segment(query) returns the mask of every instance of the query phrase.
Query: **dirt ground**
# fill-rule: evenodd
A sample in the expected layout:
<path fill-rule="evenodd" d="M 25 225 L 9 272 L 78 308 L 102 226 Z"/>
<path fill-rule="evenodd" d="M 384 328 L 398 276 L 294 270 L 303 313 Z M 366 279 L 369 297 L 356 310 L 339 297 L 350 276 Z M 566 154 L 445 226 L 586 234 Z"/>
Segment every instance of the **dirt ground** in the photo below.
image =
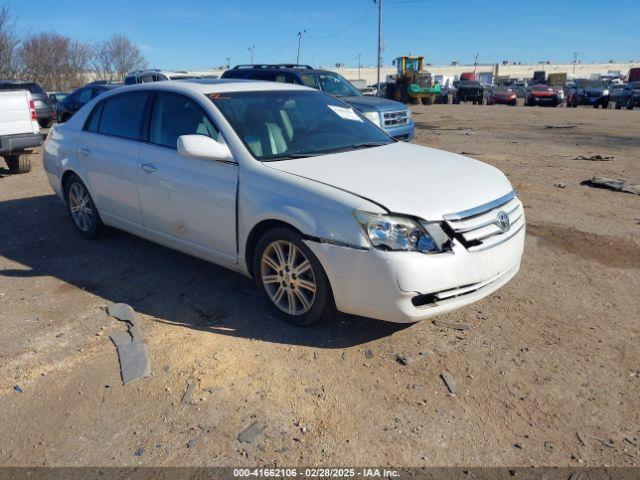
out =
<path fill-rule="evenodd" d="M 271 315 L 249 279 L 115 230 L 93 243 L 75 234 L 62 204 L 51 192 L 38 153 L 31 174 L 12 176 L 0 169 L 0 466 L 92 466 L 173 465 L 216 466 L 373 466 L 519 466 L 640 465 L 640 196 L 580 186 L 581 181 L 598 174 L 640 183 L 640 111 L 436 105 L 414 107 L 418 143 L 465 154 L 496 166 L 508 174 L 525 205 L 529 230 L 521 273 L 504 288 L 479 303 L 440 318 L 471 325 L 465 332 L 436 327 L 430 320 L 407 326 L 341 315 L 319 326 L 300 330 L 282 323 Z M 120 380 L 118 358 L 108 334 L 126 329 L 124 324 L 106 315 L 105 305 L 125 301 L 137 310 L 151 352 L 152 376 L 124 386 Z M 239 443 L 237 435 L 256 420 L 266 427 L 251 443 Z M 440 375 L 448 371 L 458 384 L 458 395 L 449 395 Z M 197 384 L 191 403 L 180 402 L 189 380 Z M 573 160 L 596 154 L 615 157 L 609 161 Z M 408 366 L 397 363 L 397 354 L 418 359 Z"/>

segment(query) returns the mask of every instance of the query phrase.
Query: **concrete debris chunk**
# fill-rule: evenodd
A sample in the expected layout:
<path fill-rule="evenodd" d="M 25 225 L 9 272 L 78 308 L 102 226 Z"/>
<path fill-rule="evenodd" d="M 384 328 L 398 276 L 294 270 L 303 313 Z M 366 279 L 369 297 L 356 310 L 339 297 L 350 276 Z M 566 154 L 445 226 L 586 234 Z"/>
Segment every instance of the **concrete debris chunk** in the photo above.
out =
<path fill-rule="evenodd" d="M 599 188 L 640 195 L 640 184 L 631 184 L 624 180 L 595 176 L 582 182 L 581 185 L 588 186 L 595 188 Z"/>
<path fill-rule="evenodd" d="M 186 390 L 185 391 L 183 395 L 181 400 L 181 404 L 185 405 L 191 403 L 192 398 L 195 388 L 195 382 L 191 381 L 188 381 Z"/>
<path fill-rule="evenodd" d="M 255 421 L 239 434 L 237 438 L 240 443 L 252 443 L 256 437 L 263 433 L 264 429 L 265 429 L 265 425 L 257 421 Z"/>
<path fill-rule="evenodd" d="M 127 344 L 117 347 L 123 384 L 127 384 L 140 378 L 148 377 L 151 373 L 150 363 L 147 345 L 143 342 L 133 341 Z"/>
<path fill-rule="evenodd" d="M 151 373 L 151 369 L 149 353 L 147 344 L 143 340 L 142 330 L 137 322 L 135 311 L 129 305 L 120 303 L 107 306 L 107 313 L 111 316 L 119 320 L 127 323 L 127 332 L 116 332 L 110 335 L 110 338 L 116 347 L 120 364 L 121 375 L 123 384 L 127 384 L 137 379 L 148 377 Z"/>
<path fill-rule="evenodd" d="M 366 360 L 367 359 L 372 359 L 374 355 L 371 349 L 368 349 L 364 352 Z"/>
<path fill-rule="evenodd" d="M 447 372 L 441 373 L 441 377 L 450 393 L 455 396 L 458 392 L 455 380 L 452 375 Z"/>
<path fill-rule="evenodd" d="M 135 325 L 137 322 L 134 309 L 130 306 L 126 304 L 122 303 L 112 304 L 107 307 L 107 313 L 111 316 L 119 320 L 127 322 L 131 324 L 131 325 Z"/>
<path fill-rule="evenodd" d="M 439 327 L 440 327 L 464 331 L 470 330 L 470 326 L 466 324 L 450 322 L 439 320 L 435 320 L 434 319 L 433 324 Z"/>

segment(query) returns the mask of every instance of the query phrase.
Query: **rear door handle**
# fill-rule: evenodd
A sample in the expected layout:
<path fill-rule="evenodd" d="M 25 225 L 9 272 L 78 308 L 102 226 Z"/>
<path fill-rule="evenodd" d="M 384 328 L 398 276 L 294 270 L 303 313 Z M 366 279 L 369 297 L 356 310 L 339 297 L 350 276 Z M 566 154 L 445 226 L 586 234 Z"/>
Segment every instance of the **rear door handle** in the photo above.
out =
<path fill-rule="evenodd" d="M 157 171 L 157 169 L 155 166 L 155 165 L 148 163 L 142 163 L 141 166 L 141 168 L 144 172 L 149 173 L 153 173 Z"/>
<path fill-rule="evenodd" d="M 86 148 L 80 148 L 78 151 L 78 153 L 86 157 L 91 156 L 92 153 L 91 150 L 90 150 Z"/>

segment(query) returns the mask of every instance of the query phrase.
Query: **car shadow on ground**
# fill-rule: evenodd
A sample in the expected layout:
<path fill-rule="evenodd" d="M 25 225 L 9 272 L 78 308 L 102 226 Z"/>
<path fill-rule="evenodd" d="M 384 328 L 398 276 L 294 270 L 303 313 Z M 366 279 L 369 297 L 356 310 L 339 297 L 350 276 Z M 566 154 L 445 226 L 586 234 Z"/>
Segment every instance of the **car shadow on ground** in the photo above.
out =
<path fill-rule="evenodd" d="M 125 302 L 140 312 L 153 317 L 160 323 L 177 325 L 222 335 L 255 339 L 277 343 L 329 348 L 345 348 L 388 336 L 409 326 L 340 314 L 311 327 L 301 328 L 288 325 L 274 315 L 251 280 L 239 274 L 111 228 L 99 240 L 87 241 L 75 232 L 64 206 L 54 194 L 0 202 L 0 255 L 20 265 L 0 271 L 6 282 L 9 278 L 51 276 L 115 303 Z M 65 295 L 63 290 L 51 294 Z"/>

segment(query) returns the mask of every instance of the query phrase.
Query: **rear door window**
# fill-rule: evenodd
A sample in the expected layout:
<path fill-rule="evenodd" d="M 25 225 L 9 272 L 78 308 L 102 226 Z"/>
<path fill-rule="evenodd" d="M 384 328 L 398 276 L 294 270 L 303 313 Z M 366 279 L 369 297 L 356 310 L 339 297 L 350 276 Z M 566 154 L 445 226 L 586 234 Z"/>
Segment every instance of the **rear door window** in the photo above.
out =
<path fill-rule="evenodd" d="M 144 113 L 146 103 L 149 95 L 148 92 L 132 92 L 110 97 L 104 101 L 99 128 L 99 133 L 134 140 L 140 139 L 141 124 Z"/>
<path fill-rule="evenodd" d="M 149 141 L 154 144 L 177 149 L 177 140 L 180 135 L 197 134 L 206 135 L 218 141 L 218 130 L 201 107 L 194 100 L 179 94 L 162 92 L 156 95 L 150 123 Z"/>

